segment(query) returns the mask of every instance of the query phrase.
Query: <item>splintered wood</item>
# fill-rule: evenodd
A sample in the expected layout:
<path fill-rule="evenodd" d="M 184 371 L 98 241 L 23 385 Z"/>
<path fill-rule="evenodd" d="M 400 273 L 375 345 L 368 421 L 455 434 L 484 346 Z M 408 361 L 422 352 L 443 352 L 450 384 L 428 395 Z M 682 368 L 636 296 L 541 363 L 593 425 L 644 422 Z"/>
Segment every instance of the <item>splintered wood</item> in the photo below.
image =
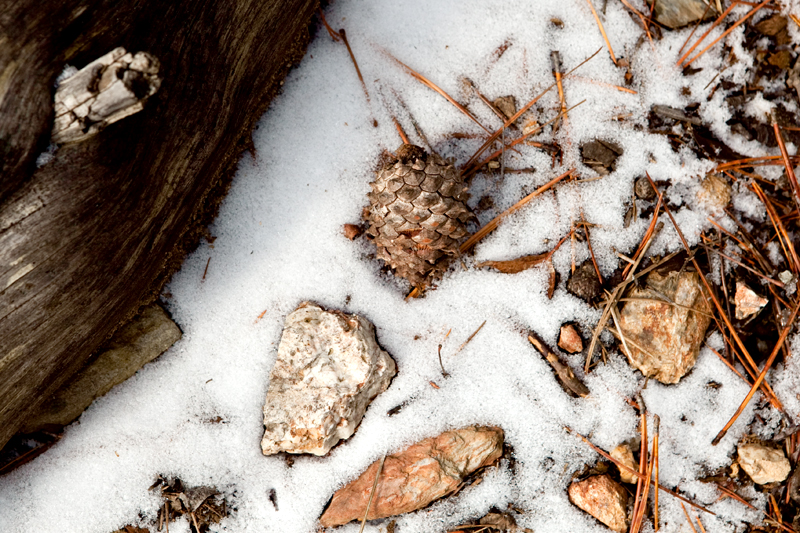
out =
<path fill-rule="evenodd" d="M 146 100 L 158 90 L 161 80 L 158 74 L 160 66 L 156 58 L 145 52 L 139 52 L 133 55 L 120 47 L 102 56 L 59 84 L 55 96 L 55 120 L 52 132 L 52 142 L 59 144 L 79 142 L 94 136 L 109 125 L 142 110 Z"/>

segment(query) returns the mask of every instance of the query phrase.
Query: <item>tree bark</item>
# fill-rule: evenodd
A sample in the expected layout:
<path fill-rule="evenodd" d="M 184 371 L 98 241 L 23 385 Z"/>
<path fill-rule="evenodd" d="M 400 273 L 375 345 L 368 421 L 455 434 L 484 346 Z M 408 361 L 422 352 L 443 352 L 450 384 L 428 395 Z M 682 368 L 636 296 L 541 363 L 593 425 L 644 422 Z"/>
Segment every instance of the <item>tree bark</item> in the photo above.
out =
<path fill-rule="evenodd" d="M 307 42 L 307 27 L 317 0 L 171 0 L 0 0 L 0 448 L 34 410 L 80 367 L 116 327 L 153 298 L 184 254 L 188 230 L 200 220 L 210 190 L 233 168 L 253 129 L 292 63 L 300 58 Z M 37 169 L 35 159 L 48 146 L 53 120 L 54 81 L 67 62 L 79 68 L 120 45 L 132 53 L 147 51 L 160 61 L 161 86 L 142 111 L 113 124 L 88 141 L 60 147 L 52 161 Z"/>

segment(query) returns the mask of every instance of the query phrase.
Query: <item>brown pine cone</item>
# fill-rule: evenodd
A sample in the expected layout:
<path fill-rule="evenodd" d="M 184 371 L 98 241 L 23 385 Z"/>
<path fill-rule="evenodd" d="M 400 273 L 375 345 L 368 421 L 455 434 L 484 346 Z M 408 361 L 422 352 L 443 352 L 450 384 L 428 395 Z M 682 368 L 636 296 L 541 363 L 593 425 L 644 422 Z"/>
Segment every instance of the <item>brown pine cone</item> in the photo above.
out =
<path fill-rule="evenodd" d="M 458 255 L 459 241 L 468 233 L 464 224 L 474 216 L 465 203 L 468 196 L 467 189 L 460 174 L 453 166 L 435 153 L 428 154 L 418 146 L 404 144 L 397 151 L 396 158 L 379 171 L 376 180 L 371 183 L 372 191 L 368 195 L 370 206 L 366 218 L 369 223 L 368 233 L 373 236 L 377 247 L 377 256 L 388 264 L 398 276 L 405 278 L 416 287 L 424 287 L 443 273 L 452 259 Z"/>

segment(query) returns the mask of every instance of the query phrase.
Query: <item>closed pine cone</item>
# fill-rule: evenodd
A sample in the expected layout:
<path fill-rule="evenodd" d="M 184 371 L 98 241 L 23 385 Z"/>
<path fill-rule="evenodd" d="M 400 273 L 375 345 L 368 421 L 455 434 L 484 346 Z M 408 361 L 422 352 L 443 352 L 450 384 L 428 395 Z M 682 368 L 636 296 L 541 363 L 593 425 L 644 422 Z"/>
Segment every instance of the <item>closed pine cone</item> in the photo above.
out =
<path fill-rule="evenodd" d="M 460 174 L 453 166 L 435 153 L 428 154 L 418 146 L 404 144 L 397 151 L 396 158 L 379 171 L 376 180 L 371 183 L 372 191 L 368 195 L 370 206 L 367 216 L 369 224 L 368 233 L 373 236 L 377 247 L 377 257 L 385 261 L 398 275 L 417 287 L 423 287 L 430 281 L 440 276 L 458 253 L 459 241 L 468 233 L 464 224 L 474 216 L 466 205 L 467 189 Z"/>

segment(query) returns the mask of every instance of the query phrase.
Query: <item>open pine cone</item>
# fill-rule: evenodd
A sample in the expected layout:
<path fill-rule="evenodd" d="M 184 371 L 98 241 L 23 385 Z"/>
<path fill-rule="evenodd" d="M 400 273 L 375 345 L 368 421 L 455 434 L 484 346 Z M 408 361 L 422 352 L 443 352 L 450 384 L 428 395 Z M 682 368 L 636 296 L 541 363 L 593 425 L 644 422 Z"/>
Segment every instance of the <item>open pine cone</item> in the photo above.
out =
<path fill-rule="evenodd" d="M 453 166 L 435 153 L 429 154 L 418 146 L 404 144 L 397 151 L 396 158 L 379 171 L 368 196 L 370 204 L 366 218 L 369 223 L 368 233 L 373 236 L 377 247 L 377 257 L 385 261 L 398 275 L 417 287 L 424 287 L 444 272 L 452 259 L 458 255 L 459 241 L 468 233 L 464 224 L 474 216 L 466 205 L 467 189 L 460 174 Z"/>

